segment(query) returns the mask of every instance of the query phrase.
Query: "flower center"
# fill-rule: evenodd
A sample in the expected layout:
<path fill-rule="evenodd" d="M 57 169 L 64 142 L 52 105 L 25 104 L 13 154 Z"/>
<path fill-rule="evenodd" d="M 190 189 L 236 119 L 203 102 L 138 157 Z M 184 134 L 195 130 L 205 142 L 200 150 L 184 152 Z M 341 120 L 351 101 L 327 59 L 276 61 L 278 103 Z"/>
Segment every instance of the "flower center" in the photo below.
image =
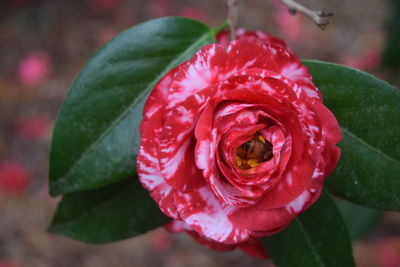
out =
<path fill-rule="evenodd" d="M 241 145 L 236 149 L 236 162 L 238 167 L 242 169 L 248 169 L 257 166 L 260 162 L 264 162 L 269 160 L 273 157 L 272 150 L 272 145 L 270 142 L 266 141 L 264 137 L 260 134 L 256 133 L 252 138 Z"/>

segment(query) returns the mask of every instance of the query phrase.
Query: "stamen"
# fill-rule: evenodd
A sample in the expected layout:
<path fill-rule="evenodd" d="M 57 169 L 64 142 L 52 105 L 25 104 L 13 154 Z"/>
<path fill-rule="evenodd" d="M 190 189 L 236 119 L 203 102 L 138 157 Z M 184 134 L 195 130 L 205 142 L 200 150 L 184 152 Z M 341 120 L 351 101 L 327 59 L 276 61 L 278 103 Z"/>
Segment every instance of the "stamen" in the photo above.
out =
<path fill-rule="evenodd" d="M 237 156 L 236 159 L 237 166 L 241 167 L 242 166 L 242 162 L 241 158 Z"/>
<path fill-rule="evenodd" d="M 271 159 L 273 155 L 272 154 L 272 145 L 270 142 L 266 141 L 264 137 L 260 134 L 256 133 L 251 139 L 239 146 L 236 150 L 236 163 L 239 168 L 243 169 L 247 169 L 252 168 L 258 165 L 259 163 L 267 161 Z"/>

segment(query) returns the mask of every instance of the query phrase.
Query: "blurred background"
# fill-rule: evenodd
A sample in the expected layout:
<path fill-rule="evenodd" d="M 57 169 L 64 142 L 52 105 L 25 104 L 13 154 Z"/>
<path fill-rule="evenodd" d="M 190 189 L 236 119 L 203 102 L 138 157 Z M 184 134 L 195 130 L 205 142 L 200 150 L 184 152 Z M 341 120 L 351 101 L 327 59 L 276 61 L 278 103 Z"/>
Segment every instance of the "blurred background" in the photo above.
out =
<path fill-rule="evenodd" d="M 63 98 L 75 76 L 91 54 L 122 30 L 149 19 L 162 16 L 175 15 L 184 16 L 200 20 L 212 26 L 219 25 L 226 15 L 224 0 L 87 0 L 77 1 L 48 0 L 0 0 L 0 267 L 39 266 L 82 266 L 87 267 L 122 266 L 273 266 L 272 262 L 254 259 L 239 251 L 220 253 L 214 252 L 200 246 L 184 234 L 173 236 L 160 229 L 132 239 L 111 244 L 93 246 L 80 243 L 64 237 L 48 234 L 46 230 L 59 199 L 53 199 L 48 196 L 47 181 L 47 160 L 52 128 Z M 280 2 L 272 0 L 241 0 L 239 26 L 249 29 L 258 29 L 269 32 L 286 40 L 291 48 L 302 58 L 310 58 L 337 62 L 365 70 L 400 87 L 400 0 L 350 0 L 346 1 L 308 0 L 298 1 L 310 7 L 336 13 L 330 24 L 323 32 L 302 14 L 291 16 Z M 346 202 L 339 202 L 349 226 L 354 243 L 354 252 L 358 266 L 371 266 L 400 267 L 400 213 L 381 213 L 374 210 L 354 206 Z"/>

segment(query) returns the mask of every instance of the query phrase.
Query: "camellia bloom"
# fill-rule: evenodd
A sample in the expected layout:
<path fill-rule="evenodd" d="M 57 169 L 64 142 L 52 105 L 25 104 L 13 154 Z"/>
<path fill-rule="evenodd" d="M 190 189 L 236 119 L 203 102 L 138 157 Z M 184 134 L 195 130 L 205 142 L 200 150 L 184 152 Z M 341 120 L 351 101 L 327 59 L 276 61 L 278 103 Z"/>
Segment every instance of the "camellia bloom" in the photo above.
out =
<path fill-rule="evenodd" d="M 29 185 L 31 178 L 26 168 L 18 162 L 13 161 L 9 160 L 9 161 L 0 162 L 0 195 L 6 194 L 9 195 L 16 195 L 24 193 L 27 189 Z"/>
<path fill-rule="evenodd" d="M 37 51 L 30 54 L 24 58 L 20 60 L 17 69 L 18 78 L 21 83 L 25 85 L 34 86 L 38 85 L 44 80 L 48 77 L 52 70 L 51 60 L 48 54 L 44 51 Z"/>
<path fill-rule="evenodd" d="M 144 118 L 141 124 L 141 143 L 137 160 L 137 167 L 140 180 L 164 213 L 174 220 L 166 228 L 172 232 L 186 231 L 200 243 L 219 250 L 227 250 L 238 247 L 255 256 L 264 256 L 257 238 L 270 235 L 282 230 L 298 215 L 318 199 L 323 188 L 324 179 L 332 172 L 340 157 L 340 149 L 335 146 L 341 139 L 340 128 L 333 114 L 323 105 L 320 93 L 312 83 L 312 78 L 308 70 L 293 53 L 289 51 L 283 41 L 260 32 L 244 32 L 238 35 L 239 40 L 208 45 L 199 50 L 192 59 L 176 67 L 160 80 L 151 93 L 144 107 Z"/>

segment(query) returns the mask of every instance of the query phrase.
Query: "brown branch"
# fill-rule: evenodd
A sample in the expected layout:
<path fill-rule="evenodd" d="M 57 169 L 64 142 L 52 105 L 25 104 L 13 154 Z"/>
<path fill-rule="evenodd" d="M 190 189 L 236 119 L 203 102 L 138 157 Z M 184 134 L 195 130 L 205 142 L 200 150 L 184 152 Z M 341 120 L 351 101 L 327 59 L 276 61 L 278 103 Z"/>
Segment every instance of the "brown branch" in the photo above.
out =
<path fill-rule="evenodd" d="M 238 8 L 237 6 L 238 0 L 227 0 L 228 16 L 228 21 L 230 33 L 230 38 L 231 40 L 235 40 L 236 38 L 236 27 L 238 16 Z"/>
<path fill-rule="evenodd" d="M 302 13 L 306 15 L 310 18 L 322 29 L 323 29 L 329 24 L 329 20 L 333 15 L 333 13 L 326 13 L 322 11 L 320 11 L 312 10 L 300 4 L 293 0 L 279 0 L 288 7 L 290 12 L 294 15 L 297 11 Z"/>

